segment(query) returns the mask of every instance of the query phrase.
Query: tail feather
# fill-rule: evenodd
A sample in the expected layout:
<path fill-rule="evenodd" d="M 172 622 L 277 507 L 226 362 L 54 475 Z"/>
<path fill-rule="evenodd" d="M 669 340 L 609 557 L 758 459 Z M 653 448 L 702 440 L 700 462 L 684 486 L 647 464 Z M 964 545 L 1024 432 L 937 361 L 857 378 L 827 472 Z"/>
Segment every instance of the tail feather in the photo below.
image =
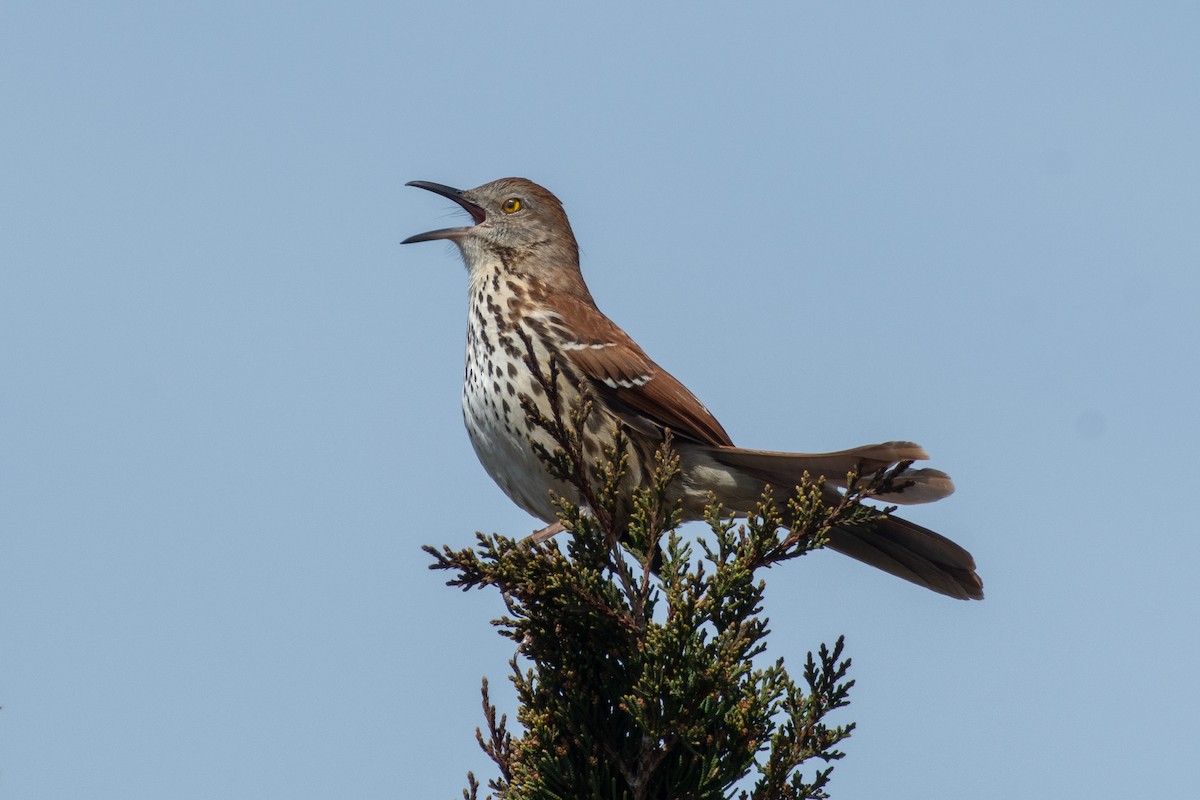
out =
<path fill-rule="evenodd" d="M 867 526 L 841 526 L 829 531 L 829 547 L 872 566 L 942 594 L 961 599 L 983 599 L 983 583 L 976 573 L 974 559 L 964 548 L 933 531 L 897 517 L 889 517 Z"/>
<path fill-rule="evenodd" d="M 894 441 L 834 452 L 817 454 L 777 452 L 730 447 L 715 447 L 707 450 L 712 459 L 776 486 L 795 486 L 801 482 L 806 473 L 811 480 L 823 476 L 829 485 L 845 488 L 847 474 L 856 469 L 865 477 L 902 461 L 923 460 L 929 457 L 922 447 L 912 442 Z M 912 504 L 932 502 L 943 498 L 954 492 L 953 482 L 947 474 L 935 469 L 908 469 L 897 478 L 903 484 L 896 492 L 880 495 L 879 499 L 889 503 Z"/>
<path fill-rule="evenodd" d="M 713 469 L 705 475 L 722 474 L 726 481 L 717 489 L 715 484 L 702 487 L 714 489 L 720 499 L 737 509 L 758 495 L 765 483 L 781 488 L 796 486 L 805 478 L 825 478 L 831 498 L 836 494 L 834 487 L 845 489 L 847 473 L 857 470 L 864 477 L 901 462 L 928 458 L 924 450 L 914 442 L 894 441 L 830 453 L 806 454 L 753 450 L 724 446 L 702 446 L 696 449 Z M 829 547 L 865 563 L 945 595 L 962 599 L 983 599 L 983 589 L 971 554 L 944 536 L 905 520 L 890 516 L 869 525 L 839 526 L 830 532 Z M 906 504 L 929 502 L 948 496 L 955 489 L 948 475 L 934 468 L 908 469 L 899 476 L 899 490 L 877 498 L 889 503 Z"/>

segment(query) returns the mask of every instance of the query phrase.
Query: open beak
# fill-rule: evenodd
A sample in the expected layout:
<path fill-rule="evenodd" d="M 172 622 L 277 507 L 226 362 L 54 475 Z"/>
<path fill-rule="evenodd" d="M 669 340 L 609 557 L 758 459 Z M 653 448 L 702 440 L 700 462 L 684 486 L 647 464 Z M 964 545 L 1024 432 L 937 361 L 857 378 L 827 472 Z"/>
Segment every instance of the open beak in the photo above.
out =
<path fill-rule="evenodd" d="M 406 185 L 421 188 L 450 199 L 462 206 L 472 217 L 474 225 L 482 223 L 486 218 L 486 213 L 483 208 L 466 198 L 463 191 L 452 187 L 437 183 L 417 180 L 406 183 Z M 455 240 L 462 237 L 470 231 L 473 226 L 440 229 L 418 234 L 407 238 L 400 243 L 404 244 L 441 239 Z"/>

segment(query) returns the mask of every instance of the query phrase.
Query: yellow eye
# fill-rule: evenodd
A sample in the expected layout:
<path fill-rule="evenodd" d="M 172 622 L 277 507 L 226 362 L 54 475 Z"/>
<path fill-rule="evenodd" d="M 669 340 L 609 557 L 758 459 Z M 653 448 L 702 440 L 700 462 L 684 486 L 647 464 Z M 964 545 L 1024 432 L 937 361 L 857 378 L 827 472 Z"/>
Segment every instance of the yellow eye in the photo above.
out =
<path fill-rule="evenodd" d="M 521 200 L 514 198 L 510 198 L 503 203 L 502 208 L 504 212 L 510 214 L 518 212 L 522 207 Z"/>

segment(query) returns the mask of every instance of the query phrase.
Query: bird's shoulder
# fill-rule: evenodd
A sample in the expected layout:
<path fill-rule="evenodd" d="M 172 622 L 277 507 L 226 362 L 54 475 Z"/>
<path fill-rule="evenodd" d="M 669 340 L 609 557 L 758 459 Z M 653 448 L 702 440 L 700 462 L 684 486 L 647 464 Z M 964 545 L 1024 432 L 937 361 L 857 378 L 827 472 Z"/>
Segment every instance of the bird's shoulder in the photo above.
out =
<path fill-rule="evenodd" d="M 568 363 L 581 372 L 625 416 L 636 415 L 636 427 L 648 422 L 659 428 L 670 428 L 674 435 L 706 444 L 721 446 L 732 445 L 730 437 L 709 410 L 681 382 L 651 359 L 633 339 L 592 304 L 575 298 L 561 298 L 554 323 L 560 338 L 561 348 Z"/>

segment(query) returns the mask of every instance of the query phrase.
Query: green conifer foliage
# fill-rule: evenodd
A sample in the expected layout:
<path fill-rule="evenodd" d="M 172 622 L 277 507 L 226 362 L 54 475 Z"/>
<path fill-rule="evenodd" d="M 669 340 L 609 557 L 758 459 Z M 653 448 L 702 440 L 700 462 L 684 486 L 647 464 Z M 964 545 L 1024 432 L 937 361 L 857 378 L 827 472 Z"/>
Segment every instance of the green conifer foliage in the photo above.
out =
<path fill-rule="evenodd" d="M 433 568 L 450 572 L 449 584 L 463 589 L 493 587 L 501 592 L 509 612 L 493 624 L 517 645 L 510 675 L 518 696 L 517 729 L 498 713 L 483 682 L 484 727 L 476 737 L 500 773 L 487 783 L 493 796 L 507 800 L 613 800 L 825 798 L 833 762 L 844 756 L 836 747 L 851 734 L 855 724 L 827 725 L 826 715 L 847 705 L 851 686 L 842 638 L 807 655 L 801 684 L 794 681 L 781 660 L 766 659 L 767 620 L 761 615 L 764 583 L 756 572 L 819 548 L 832 524 L 866 522 L 886 512 L 859 504 L 863 498 L 884 492 L 906 464 L 865 481 L 851 474 L 850 490 L 836 506 L 823 501 L 821 480 L 791 487 L 781 502 L 768 489 L 752 517 L 737 523 L 715 504 L 708 509 L 709 533 L 691 541 L 678 533 L 679 512 L 667 499 L 680 467 L 669 440 L 659 450 L 652 482 L 629 497 L 621 494 L 627 444 L 616 430 L 600 459 L 588 464 L 580 441 L 591 410 L 587 393 L 575 407 L 562 407 L 559 370 L 538 376 L 556 411 L 549 419 L 526 403 L 526 416 L 551 434 L 558 448 L 539 453 L 554 475 L 578 488 L 589 511 L 560 499 L 559 517 L 568 530 L 555 541 L 532 544 L 496 535 L 478 534 L 474 549 L 425 548 L 434 558 Z M 476 800 L 481 786 L 469 773 L 466 800 Z M 614 519 L 630 519 L 628 526 L 617 530 Z"/>

